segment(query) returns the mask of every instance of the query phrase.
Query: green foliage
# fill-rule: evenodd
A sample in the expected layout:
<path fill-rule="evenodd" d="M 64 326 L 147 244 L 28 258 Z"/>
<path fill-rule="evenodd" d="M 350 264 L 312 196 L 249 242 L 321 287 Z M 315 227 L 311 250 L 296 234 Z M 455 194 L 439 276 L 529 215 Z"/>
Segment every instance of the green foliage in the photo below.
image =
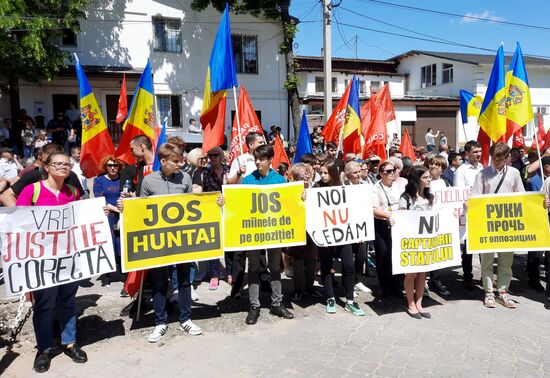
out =
<path fill-rule="evenodd" d="M 222 13 L 227 2 L 231 10 L 236 14 L 243 13 L 248 13 L 257 16 L 262 16 L 269 19 L 280 19 L 280 6 L 290 2 L 290 0 L 285 1 L 271 0 L 243 0 L 239 1 L 235 0 L 192 0 L 191 5 L 192 9 L 196 11 L 202 11 L 210 5 Z"/>
<path fill-rule="evenodd" d="M 85 16 L 82 10 L 86 5 L 88 0 L 0 0 L 0 79 L 13 78 L 22 79 L 33 82 L 53 78 L 64 64 L 69 55 L 55 46 L 54 42 L 68 30 L 75 32 L 79 32 L 79 20 Z"/>
<path fill-rule="evenodd" d="M 288 90 L 297 90 L 301 83 L 301 81 L 297 75 L 293 75 L 289 74 L 287 75 L 287 79 L 284 84 L 283 87 Z"/>

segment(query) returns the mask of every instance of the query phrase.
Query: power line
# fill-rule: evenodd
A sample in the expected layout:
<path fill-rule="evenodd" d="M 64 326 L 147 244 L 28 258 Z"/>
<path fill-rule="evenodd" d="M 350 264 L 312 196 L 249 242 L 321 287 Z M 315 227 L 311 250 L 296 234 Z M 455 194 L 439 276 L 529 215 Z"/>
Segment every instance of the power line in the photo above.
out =
<path fill-rule="evenodd" d="M 469 15 L 464 15 L 448 12 L 416 7 L 401 4 L 378 0 L 357 0 L 363 2 L 368 2 L 386 6 L 412 10 L 415 11 L 440 15 L 444 16 L 448 16 L 455 17 L 462 19 L 466 19 L 474 21 L 479 21 L 509 26 L 533 29 L 537 30 L 550 31 L 550 27 L 513 22 L 482 17 Z"/>

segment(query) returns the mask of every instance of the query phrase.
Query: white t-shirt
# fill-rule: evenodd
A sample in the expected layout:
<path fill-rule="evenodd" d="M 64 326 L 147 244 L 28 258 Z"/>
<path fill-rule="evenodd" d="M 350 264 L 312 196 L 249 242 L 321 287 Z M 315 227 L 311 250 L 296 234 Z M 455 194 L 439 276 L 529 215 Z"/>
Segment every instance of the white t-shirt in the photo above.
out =
<path fill-rule="evenodd" d="M 14 161 L 10 161 L 4 158 L 0 158 L 0 177 L 2 177 L 9 181 L 13 180 L 18 174 L 18 169 L 16 164 Z"/>
<path fill-rule="evenodd" d="M 236 176 L 239 170 L 239 167 L 244 165 L 247 168 L 244 174 L 240 176 L 238 183 L 241 183 L 242 179 L 246 176 L 252 173 L 257 168 L 256 166 L 254 157 L 248 152 L 243 155 L 241 155 L 234 159 L 231 165 L 230 170 L 228 177 Z"/>
<path fill-rule="evenodd" d="M 399 207 L 399 203 L 402 192 L 399 186 L 395 183 L 390 187 L 384 186 L 380 180 L 374 186 L 373 207 L 384 210 L 389 211 L 397 210 Z"/>
<path fill-rule="evenodd" d="M 483 169 L 483 165 L 479 162 L 475 168 L 468 162 L 466 162 L 456 169 L 453 186 L 466 186 L 473 187 L 477 173 Z"/>
<path fill-rule="evenodd" d="M 425 136 L 426 144 L 429 145 L 435 145 L 435 137 L 432 133 L 428 132 Z"/>

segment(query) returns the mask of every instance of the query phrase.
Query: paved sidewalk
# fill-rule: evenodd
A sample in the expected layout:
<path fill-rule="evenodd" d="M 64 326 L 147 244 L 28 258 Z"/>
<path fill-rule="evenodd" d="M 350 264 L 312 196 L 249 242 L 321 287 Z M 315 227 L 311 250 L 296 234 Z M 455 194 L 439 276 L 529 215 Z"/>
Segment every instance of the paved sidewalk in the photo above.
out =
<path fill-rule="evenodd" d="M 489 310 L 482 305 L 482 289 L 466 293 L 455 280 L 452 295 L 447 301 L 434 294 L 425 302 L 433 319 L 414 320 L 404 312 L 405 300 L 378 301 L 370 295 L 360 294 L 359 301 L 367 313 L 366 317 L 357 317 L 344 311 L 341 302 L 335 315 L 326 315 L 323 304 L 307 299 L 302 302 L 289 304 L 297 317 L 292 320 L 283 320 L 269 315 L 267 306 L 263 308 L 258 324 L 254 326 L 244 325 L 248 298 L 237 301 L 226 298 L 230 288 L 224 282 L 217 291 L 209 291 L 206 282 L 198 287 L 200 300 L 193 309 L 193 320 L 204 329 L 204 336 L 191 337 L 179 330 L 176 316 L 171 316 L 167 335 L 157 344 L 148 343 L 146 338 L 152 327 L 152 313 L 148 313 L 139 323 L 117 314 L 129 300 L 118 297 L 120 283 L 113 284 L 110 288 L 101 288 L 97 280 L 93 286 L 79 290 L 79 338 L 89 356 L 89 362 L 81 365 L 74 364 L 62 354 L 53 359 L 50 371 L 43 377 L 138 376 L 191 376 L 274 377 L 289 376 L 350 377 L 354 376 L 407 377 L 445 376 L 462 377 L 494 376 L 505 377 L 536 377 L 550 376 L 550 312 L 542 306 L 543 295 L 528 289 L 522 268 L 524 257 L 516 257 L 514 270 L 522 281 L 513 281 L 512 290 L 519 307 L 515 311 L 501 307 Z M 34 341 L 31 324 L 26 324 L 19 343 L 14 349 L 17 356 L 11 353 L 2 355 L 0 369 L 6 377 L 25 377 L 33 375 Z M 269 304 L 269 297 L 264 293 L 261 304 Z M 375 279 L 368 278 L 367 286 L 375 286 Z M 454 277 L 457 272 L 447 272 L 448 279 Z M 290 290 L 289 281 L 285 281 L 285 289 Z"/>

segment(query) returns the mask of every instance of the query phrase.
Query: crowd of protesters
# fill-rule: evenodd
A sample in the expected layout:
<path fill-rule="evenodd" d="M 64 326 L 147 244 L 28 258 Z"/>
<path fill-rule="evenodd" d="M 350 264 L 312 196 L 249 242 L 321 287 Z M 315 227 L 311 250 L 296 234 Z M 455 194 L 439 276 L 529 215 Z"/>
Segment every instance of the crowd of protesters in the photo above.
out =
<path fill-rule="evenodd" d="M 449 150 L 445 134 L 428 129 L 425 146 L 415 146 L 415 162 L 398 150 L 399 138 L 394 134 L 387 161 L 375 155 L 362 159 L 353 154 L 341 155 L 335 142 L 325 142 L 319 127 L 310 134 L 314 153 L 304 153 L 299 162 L 272 167 L 274 152 L 272 145 L 277 136 L 283 141 L 291 163 L 296 149 L 281 135 L 281 129 L 275 126 L 263 134 L 252 132 L 244 137 L 248 151 L 229 164 L 227 152 L 220 146 L 204 152 L 199 147 L 185 153 L 186 144 L 180 137 L 172 136 L 156 151 L 161 167 L 153 172 L 154 155 L 152 141 L 143 135 L 132 138 L 130 149 L 136 161 L 135 165 L 127 165 L 113 156 L 106 156 L 101 163 L 101 174 L 94 179 L 90 191 L 79 167 L 80 152 L 73 111 L 58 114 L 45 128 L 36 131 L 34 121 L 23 112 L 16 128 L 6 119 L 1 130 L 0 201 L 3 206 L 37 206 L 66 203 L 90 196 L 104 196 L 117 260 L 117 272 L 102 276 L 102 286 L 109 286 L 114 279 L 126 280 L 120 271 L 120 237 L 119 214 L 124 211 L 122 198 L 163 194 L 211 192 L 220 191 L 225 184 L 277 184 L 289 181 L 304 181 L 304 188 L 349 185 L 366 185 L 373 194 L 374 243 L 356 243 L 335 247 L 317 247 L 308 236 L 306 246 L 260 251 L 225 252 L 224 262 L 212 259 L 201 273 L 196 264 L 186 263 L 151 269 L 144 285 L 150 289 L 156 325 L 147 339 L 152 343 L 158 342 L 167 332 L 167 301 L 178 302 L 180 329 L 191 335 L 202 335 L 202 329 L 192 322 L 192 302 L 198 300 L 193 284 L 206 278 L 210 290 L 217 290 L 222 279 L 231 285 L 231 298 L 240 298 L 247 277 L 250 306 L 244 321 L 250 325 L 255 324 L 260 316 L 260 291 L 271 291 L 270 314 L 290 320 L 295 316 L 283 305 L 284 293 L 298 303 L 306 296 L 323 301 L 327 314 L 337 313 L 340 293 L 336 288 L 336 273 L 340 270 L 344 297 L 343 310 L 358 316 L 366 315 L 355 299 L 361 294 L 373 291 L 364 284 L 370 267 L 375 266 L 378 283 L 374 295 L 379 298 L 395 297 L 403 299 L 404 311 L 413 319 L 432 318 L 422 305 L 422 298 L 431 291 L 448 297 L 451 293 L 439 272 L 392 275 L 392 212 L 399 209 L 414 211 L 432 209 L 433 191 L 450 186 L 470 186 L 474 194 L 519 192 L 526 190 L 542 190 L 550 196 L 550 149 L 542 157 L 544 177 L 540 177 L 539 160 L 519 147 L 511 150 L 505 143 L 495 143 L 491 148 L 492 165 L 485 167 L 480 164 L 481 147 L 477 141 L 468 141 L 460 151 Z M 38 372 L 48 371 L 53 347 L 53 312 L 57 306 L 60 310 L 59 322 L 64 352 L 76 362 L 86 362 L 87 355 L 76 343 L 76 294 L 78 285 L 68 284 L 34 292 L 34 325 L 38 348 L 33 368 Z M 512 277 L 513 253 L 498 253 L 497 282 L 493 280 L 493 254 L 481 254 L 481 286 L 485 292 L 483 303 L 487 308 L 495 307 L 497 302 L 508 308 L 515 308 L 516 304 L 509 296 L 508 288 Z M 545 290 L 540 281 L 539 268 L 543 259 L 539 252 L 529 253 L 528 266 L 529 286 L 538 291 Z M 467 255 L 462 244 L 462 285 L 468 290 L 475 290 L 472 270 L 472 255 Z M 292 279 L 293 292 L 283 293 L 281 281 L 283 275 Z M 550 309 L 550 291 L 547 284 L 545 308 Z M 41 189 L 38 200 L 32 198 L 37 182 Z M 314 285 L 317 275 L 323 291 Z M 221 195 L 217 203 L 223 207 L 225 199 Z M 128 297 L 127 286 L 121 292 L 122 297 Z"/>

